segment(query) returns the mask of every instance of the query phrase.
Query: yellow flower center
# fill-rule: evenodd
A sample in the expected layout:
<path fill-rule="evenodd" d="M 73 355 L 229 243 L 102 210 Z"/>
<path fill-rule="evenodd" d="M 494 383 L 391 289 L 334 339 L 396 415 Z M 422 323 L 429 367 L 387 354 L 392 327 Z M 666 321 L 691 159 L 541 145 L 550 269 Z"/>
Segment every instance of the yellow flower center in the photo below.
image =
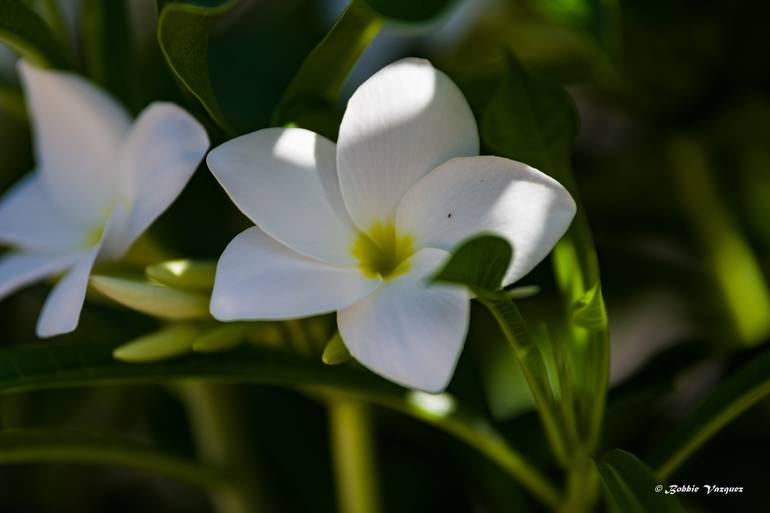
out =
<path fill-rule="evenodd" d="M 397 234 L 394 222 L 375 222 L 367 232 L 360 232 L 352 247 L 352 253 L 359 263 L 359 267 L 365 276 L 370 277 L 380 276 L 384 279 L 393 278 L 408 271 L 408 259 L 414 252 L 413 238 L 407 234 Z"/>

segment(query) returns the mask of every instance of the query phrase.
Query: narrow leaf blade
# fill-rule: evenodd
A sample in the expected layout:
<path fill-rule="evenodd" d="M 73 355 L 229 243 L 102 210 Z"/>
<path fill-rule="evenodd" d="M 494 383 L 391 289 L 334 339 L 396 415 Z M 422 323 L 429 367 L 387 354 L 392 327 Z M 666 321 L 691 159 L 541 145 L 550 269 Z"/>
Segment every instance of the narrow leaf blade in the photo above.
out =
<path fill-rule="evenodd" d="M 628 452 L 616 449 L 609 452 L 598 464 L 598 468 L 606 498 L 611 510 L 615 513 L 684 513 L 674 496 L 666 494 L 658 486 L 662 486 L 656 479 L 651 469 L 644 463 Z"/>
<path fill-rule="evenodd" d="M 228 0 L 216 6 L 210 7 L 174 2 L 168 2 L 163 5 L 158 18 L 157 36 L 160 47 L 171 70 L 181 85 L 197 99 L 215 122 L 227 133 L 234 133 L 226 121 L 222 112 L 210 81 L 208 57 L 209 33 L 212 25 L 217 18 L 231 10 L 238 0 Z"/>

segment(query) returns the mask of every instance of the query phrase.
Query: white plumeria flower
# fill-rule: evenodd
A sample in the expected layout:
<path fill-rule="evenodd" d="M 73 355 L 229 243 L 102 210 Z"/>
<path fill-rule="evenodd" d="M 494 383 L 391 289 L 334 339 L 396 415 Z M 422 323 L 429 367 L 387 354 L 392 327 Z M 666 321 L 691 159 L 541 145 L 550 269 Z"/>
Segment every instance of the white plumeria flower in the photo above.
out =
<path fill-rule="evenodd" d="M 443 391 L 453 373 L 468 329 L 470 294 L 461 287 L 428 284 L 426 279 L 437 271 L 458 243 L 480 232 L 492 232 L 509 240 L 515 253 L 504 280 L 506 286 L 522 277 L 547 255 L 566 230 L 575 214 L 575 203 L 561 184 L 527 165 L 500 157 L 480 156 L 477 126 L 468 104 L 454 82 L 423 59 L 404 59 L 385 67 L 360 86 L 348 103 L 336 144 L 310 131 L 293 128 L 269 128 L 236 138 L 212 150 L 207 159 L 208 166 L 238 207 L 257 225 L 236 236 L 219 260 L 211 305 L 212 314 L 219 320 L 288 319 L 337 311 L 338 330 L 352 355 L 369 369 L 397 383 L 430 392 Z"/>
<path fill-rule="evenodd" d="M 12 251 L 0 257 L 0 298 L 28 284 L 49 276 L 65 273 L 46 301 L 37 324 L 37 336 L 46 337 L 69 332 L 77 327 L 92 267 L 96 262 L 119 259 L 150 225 L 179 195 L 208 149 L 209 141 L 205 130 L 193 117 L 177 106 L 169 103 L 155 103 L 146 108 L 133 123 L 128 113 L 114 100 L 93 85 L 73 74 L 44 70 L 20 60 L 19 67 L 33 128 L 37 168 L 13 187 L 0 201 L 0 243 L 12 246 Z"/>

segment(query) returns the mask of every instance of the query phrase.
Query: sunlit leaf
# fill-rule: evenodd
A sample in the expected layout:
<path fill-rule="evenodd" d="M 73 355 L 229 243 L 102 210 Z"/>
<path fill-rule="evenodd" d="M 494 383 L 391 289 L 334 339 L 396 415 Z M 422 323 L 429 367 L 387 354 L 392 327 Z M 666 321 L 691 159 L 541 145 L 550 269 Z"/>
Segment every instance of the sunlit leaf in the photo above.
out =
<path fill-rule="evenodd" d="M 158 361 L 182 355 L 191 351 L 195 340 L 201 333 L 200 328 L 184 324 L 178 324 L 130 341 L 120 346 L 114 350 L 113 355 L 116 359 L 124 362 L 139 363 Z"/>
<path fill-rule="evenodd" d="M 655 460 L 658 464 L 658 474 L 663 478 L 668 477 L 687 459 L 722 428 L 759 401 L 770 394 L 770 350 L 766 350 L 736 372 L 677 426 L 671 434 L 660 446 Z"/>
<path fill-rule="evenodd" d="M 36 64 L 44 65 L 48 64 L 57 67 L 66 67 L 68 59 L 62 43 L 57 38 L 42 18 L 24 2 L 19 0 L 0 0 L 0 42 L 5 43 Z"/>
<path fill-rule="evenodd" d="M 575 304 L 573 312 L 573 322 L 577 325 L 582 327 L 590 331 L 599 331 L 606 330 L 608 326 L 608 321 L 600 284 L 596 283 L 593 287 L 589 289 L 579 301 Z"/>
<path fill-rule="evenodd" d="M 463 285 L 476 292 L 494 292 L 501 288 L 502 281 L 510 263 L 513 252 L 510 244 L 503 238 L 493 235 L 481 235 L 462 243 L 458 248 L 454 250 L 450 258 L 444 265 L 433 277 L 432 281 Z"/>
<path fill-rule="evenodd" d="M 284 93 L 273 114 L 272 123 L 276 126 L 293 124 L 316 131 L 335 140 L 341 115 L 335 105 L 341 87 L 358 58 L 373 40 L 382 25 L 382 20 L 357 2 L 353 2 L 342 14 L 321 42 L 315 47 L 302 64 Z"/>
<path fill-rule="evenodd" d="M 663 494 L 662 486 L 656 479 L 651 469 L 644 463 L 628 452 L 616 449 L 606 454 L 604 458 L 598 463 L 598 468 L 609 507 L 612 513 L 684 513 L 674 495 Z"/>
<path fill-rule="evenodd" d="M 213 7 L 177 2 L 161 2 L 157 28 L 157 36 L 162 51 L 171 70 L 181 85 L 197 99 L 213 119 L 225 132 L 233 133 L 222 113 L 210 81 L 208 54 L 209 33 L 213 24 L 218 17 L 228 12 L 239 0 L 227 0 Z"/>
<path fill-rule="evenodd" d="M 106 276 L 93 276 L 90 283 L 97 291 L 122 305 L 146 314 L 165 319 L 178 320 L 200 319 L 210 317 L 208 296 L 198 292 L 156 284 L 152 282 Z"/>
<path fill-rule="evenodd" d="M 670 162 L 672 174 L 682 209 L 694 235 L 702 248 L 704 260 L 720 292 L 726 312 L 733 324 L 737 335 L 734 339 L 746 345 L 756 345 L 765 341 L 770 333 L 770 294 L 762 268 L 750 243 L 743 235 L 739 223 L 730 210 L 710 162 L 710 155 L 706 148 L 695 139 L 680 137 L 670 142 Z"/>

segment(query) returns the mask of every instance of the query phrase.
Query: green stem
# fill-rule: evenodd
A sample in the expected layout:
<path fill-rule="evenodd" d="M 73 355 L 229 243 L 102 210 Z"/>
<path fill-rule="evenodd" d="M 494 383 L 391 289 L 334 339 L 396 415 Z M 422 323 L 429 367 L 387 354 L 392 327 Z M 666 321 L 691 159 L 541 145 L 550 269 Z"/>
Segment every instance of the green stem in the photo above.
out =
<path fill-rule="evenodd" d="M 152 448 L 136 443 L 104 436 L 64 430 L 42 429 L 14 429 L 0 432 L 0 464 L 47 462 L 79 463 L 120 466 L 155 474 L 163 475 L 180 481 L 216 490 L 226 484 L 225 476 L 215 469 L 159 452 Z"/>
<path fill-rule="evenodd" d="M 574 357 L 580 361 L 573 362 L 572 368 L 584 370 L 582 374 L 576 375 L 578 419 L 581 423 L 579 427 L 584 439 L 584 447 L 589 454 L 597 445 L 601 432 L 606 405 L 606 399 L 609 376 L 609 364 L 610 342 L 607 328 L 587 330 L 572 323 L 572 316 L 575 306 L 591 289 L 600 283 L 600 274 L 598 260 L 589 223 L 582 204 L 570 163 L 566 161 L 556 167 L 556 176 L 569 191 L 578 205 L 575 218 L 570 228 L 554 249 L 552 262 L 556 279 L 567 309 L 566 313 L 576 351 Z"/>
<path fill-rule="evenodd" d="M 449 434 L 485 456 L 549 507 L 556 508 L 560 502 L 559 492 L 542 474 L 508 444 L 510 443 L 482 418 L 463 408 L 451 395 L 444 393 L 437 396 L 415 391 L 408 392 L 406 399 L 390 394 L 374 394 L 352 390 L 332 390 L 315 387 L 304 390 L 313 396 L 320 396 L 326 399 L 350 399 L 386 408 L 414 418 Z M 425 398 L 430 398 L 426 405 Z"/>
<path fill-rule="evenodd" d="M 228 486 L 212 491 L 212 498 L 219 513 L 254 513 L 271 510 L 266 497 L 260 487 L 260 480 L 249 451 L 249 441 L 243 420 L 239 414 L 242 409 L 235 394 L 237 387 L 232 385 L 191 381 L 178 384 L 181 397 L 187 409 L 191 425 L 201 458 L 208 464 L 217 467 L 228 476 Z"/>
<path fill-rule="evenodd" d="M 556 457 L 563 465 L 567 465 L 570 460 L 570 449 L 567 442 L 568 439 L 563 421 L 557 412 L 558 408 L 550 386 L 544 361 L 541 353 L 529 336 L 526 324 L 516 306 L 505 292 L 501 291 L 496 294 L 479 294 L 479 300 L 493 315 L 511 346 L 531 391 L 535 406 L 539 414 Z"/>
<path fill-rule="evenodd" d="M 370 416 L 366 406 L 358 401 L 350 399 L 335 399 L 328 402 L 330 433 L 339 507 L 341 513 L 377 513 L 381 512 L 374 450 L 374 440 Z"/>
<path fill-rule="evenodd" d="M 559 509 L 560 513 L 583 513 L 591 510 L 593 506 L 597 496 L 599 480 L 597 471 L 593 460 L 587 457 L 577 458 L 567 474 L 567 488 L 566 495 L 563 506 Z"/>

